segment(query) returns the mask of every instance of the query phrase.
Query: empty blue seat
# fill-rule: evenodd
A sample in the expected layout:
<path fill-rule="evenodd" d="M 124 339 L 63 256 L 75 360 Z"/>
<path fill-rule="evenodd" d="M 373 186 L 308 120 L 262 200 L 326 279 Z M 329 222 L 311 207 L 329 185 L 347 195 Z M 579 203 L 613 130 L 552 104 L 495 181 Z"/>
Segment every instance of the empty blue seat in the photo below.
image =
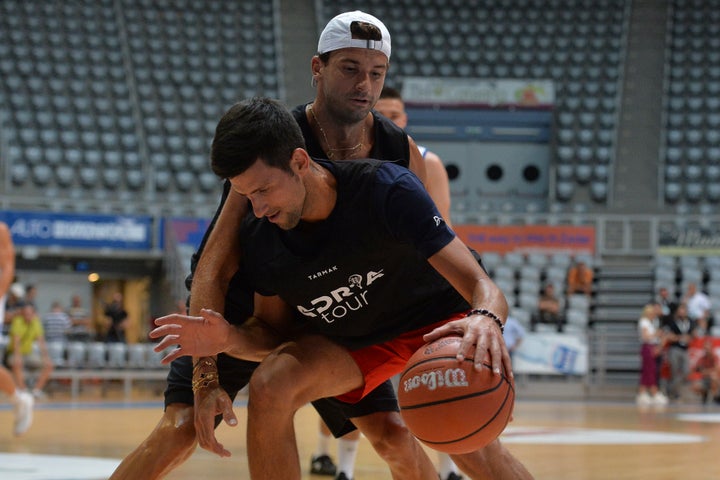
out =
<path fill-rule="evenodd" d="M 682 194 L 682 186 L 678 183 L 671 182 L 665 184 L 664 195 L 666 202 L 671 203 L 676 203 L 680 198 Z"/>

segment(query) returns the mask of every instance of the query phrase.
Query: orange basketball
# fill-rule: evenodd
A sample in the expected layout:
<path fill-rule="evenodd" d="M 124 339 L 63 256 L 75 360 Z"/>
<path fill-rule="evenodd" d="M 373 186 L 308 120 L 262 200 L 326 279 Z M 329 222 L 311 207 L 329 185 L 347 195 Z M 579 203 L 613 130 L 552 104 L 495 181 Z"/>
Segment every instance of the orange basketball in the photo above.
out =
<path fill-rule="evenodd" d="M 505 428 L 513 410 L 515 393 L 513 386 L 504 375 L 494 375 L 487 357 L 480 372 L 475 370 L 472 359 L 466 359 L 462 362 L 457 362 L 456 355 L 462 338 L 452 336 L 439 339 L 420 348 L 409 360 L 399 382 L 398 397 L 402 417 L 410 430 L 421 442 L 436 450 L 448 453 L 467 453 L 480 449 L 495 440 Z"/>

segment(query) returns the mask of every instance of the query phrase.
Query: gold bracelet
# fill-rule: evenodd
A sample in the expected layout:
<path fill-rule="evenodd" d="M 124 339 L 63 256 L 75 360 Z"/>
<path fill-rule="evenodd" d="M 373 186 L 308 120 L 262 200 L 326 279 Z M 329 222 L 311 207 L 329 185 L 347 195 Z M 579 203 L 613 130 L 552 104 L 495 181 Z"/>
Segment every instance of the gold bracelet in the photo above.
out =
<path fill-rule="evenodd" d="M 195 394 L 199 389 L 218 386 L 219 384 L 219 378 L 217 372 L 211 372 L 206 372 L 200 373 L 198 378 L 192 381 L 192 390 Z"/>
<path fill-rule="evenodd" d="M 211 357 L 204 357 L 202 358 L 201 358 L 194 364 L 193 369 L 194 372 L 200 368 L 204 366 L 217 368 L 217 364 L 215 359 Z"/>

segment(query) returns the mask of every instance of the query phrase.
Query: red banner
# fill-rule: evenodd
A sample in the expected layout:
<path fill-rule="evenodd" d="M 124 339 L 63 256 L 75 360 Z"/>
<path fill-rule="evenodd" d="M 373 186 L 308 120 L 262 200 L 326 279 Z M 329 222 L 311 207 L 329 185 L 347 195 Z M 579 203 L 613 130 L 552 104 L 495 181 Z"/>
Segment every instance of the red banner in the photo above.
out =
<path fill-rule="evenodd" d="M 543 252 L 547 253 L 560 252 L 589 254 L 593 255 L 595 251 L 595 228 L 591 226 L 562 226 L 540 225 L 512 226 L 482 225 L 457 225 L 453 227 L 457 234 L 466 244 L 480 253 L 489 252 L 495 252 L 503 254 L 510 252 Z"/>

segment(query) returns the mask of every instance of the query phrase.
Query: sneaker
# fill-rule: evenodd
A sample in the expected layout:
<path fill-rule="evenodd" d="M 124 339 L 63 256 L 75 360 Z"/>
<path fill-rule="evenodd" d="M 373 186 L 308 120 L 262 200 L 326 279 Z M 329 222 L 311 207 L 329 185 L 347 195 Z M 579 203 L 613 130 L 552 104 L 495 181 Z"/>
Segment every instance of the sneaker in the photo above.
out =
<path fill-rule="evenodd" d="M 636 403 L 639 405 L 649 405 L 652 403 L 652 399 L 649 394 L 648 394 L 644 392 L 642 393 L 637 395 L 636 399 Z"/>
<path fill-rule="evenodd" d="M 346 477 L 348 476 L 344 473 L 346 472 L 340 472 L 335 478 L 335 480 L 353 480 L 352 478 Z"/>
<path fill-rule="evenodd" d="M 454 472 L 450 472 L 446 478 L 445 480 L 462 480 L 463 478 L 462 476 Z"/>
<path fill-rule="evenodd" d="M 314 455 L 311 459 L 311 474 L 320 475 L 334 476 L 336 474 L 337 468 L 331 458 L 327 455 L 322 455 L 315 457 Z"/>
<path fill-rule="evenodd" d="M 652 397 L 652 402 L 656 405 L 667 405 L 669 402 L 668 398 L 663 394 L 663 393 L 659 392 Z"/>
<path fill-rule="evenodd" d="M 14 430 L 14 435 L 19 436 L 23 434 L 28 430 L 32 423 L 33 415 L 34 398 L 29 392 L 18 392 L 14 411 L 15 415 Z"/>
<path fill-rule="evenodd" d="M 44 391 L 37 389 L 33 389 L 32 392 L 32 396 L 33 396 L 35 400 L 43 400 L 47 399 L 47 395 Z"/>

